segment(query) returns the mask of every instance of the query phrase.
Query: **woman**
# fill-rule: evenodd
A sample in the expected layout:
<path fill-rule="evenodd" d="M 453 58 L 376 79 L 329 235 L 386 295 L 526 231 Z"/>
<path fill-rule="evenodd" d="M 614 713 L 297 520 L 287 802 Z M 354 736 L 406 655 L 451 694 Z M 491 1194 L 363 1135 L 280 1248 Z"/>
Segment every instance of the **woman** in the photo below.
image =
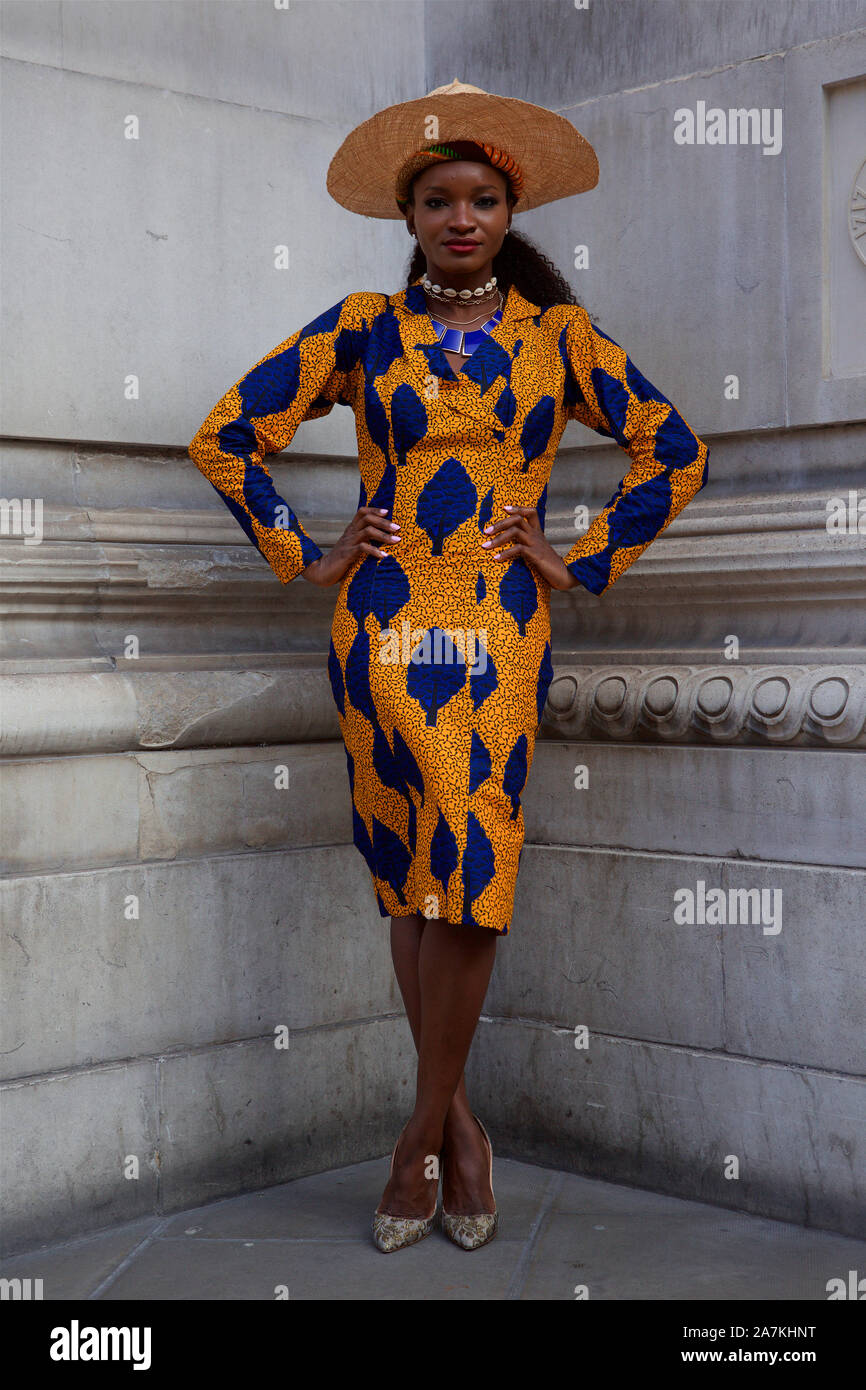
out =
<path fill-rule="evenodd" d="M 707 480 L 707 447 L 613 340 L 597 329 L 549 261 L 511 230 L 512 213 L 592 188 L 599 173 L 594 151 L 567 120 L 542 108 L 455 83 L 379 113 L 348 136 L 329 167 L 328 190 L 343 206 L 372 217 L 402 217 L 416 245 L 405 289 L 395 294 L 354 292 L 272 350 L 215 405 L 188 450 L 284 584 L 299 575 L 321 586 L 339 585 L 328 666 L 347 756 L 356 844 L 366 859 L 381 916 L 390 916 L 392 959 L 418 1053 L 416 1106 L 393 1151 L 388 1182 L 373 1221 L 374 1242 L 384 1253 L 403 1248 L 430 1233 L 442 1162 L 444 1231 L 462 1250 L 478 1249 L 497 1230 L 490 1139 L 468 1103 L 462 1072 L 489 982 L 497 940 L 508 933 L 524 827 L 520 804 L 551 675 L 549 593 L 582 585 L 597 595 L 606 591 Z M 262 455 L 283 450 L 301 422 L 327 414 L 338 401 L 356 415 L 361 487 L 358 511 L 328 555 L 324 555 L 274 488 Z M 633 465 L 591 527 L 561 559 L 543 531 L 547 481 L 568 418 L 617 440 Z"/>

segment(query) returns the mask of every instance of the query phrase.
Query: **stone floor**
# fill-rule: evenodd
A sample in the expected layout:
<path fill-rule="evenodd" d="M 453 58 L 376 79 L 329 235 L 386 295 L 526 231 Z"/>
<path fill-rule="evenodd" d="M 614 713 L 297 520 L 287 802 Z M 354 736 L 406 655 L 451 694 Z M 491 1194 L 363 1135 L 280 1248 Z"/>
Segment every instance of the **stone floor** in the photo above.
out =
<path fill-rule="evenodd" d="M 164 1217 L 152 1217 L 2 1262 L 0 1276 L 42 1278 L 45 1300 L 273 1300 L 279 1287 L 293 1300 L 574 1300 L 579 1285 L 595 1300 L 827 1300 L 826 1281 L 866 1267 L 866 1242 L 503 1159 L 494 1160 L 494 1182 L 500 1214 L 500 1233 L 490 1245 L 471 1254 L 456 1249 L 438 1228 L 419 1245 L 384 1257 L 372 1246 L 368 1228 L 387 1176 L 388 1160 L 382 1158 Z"/>

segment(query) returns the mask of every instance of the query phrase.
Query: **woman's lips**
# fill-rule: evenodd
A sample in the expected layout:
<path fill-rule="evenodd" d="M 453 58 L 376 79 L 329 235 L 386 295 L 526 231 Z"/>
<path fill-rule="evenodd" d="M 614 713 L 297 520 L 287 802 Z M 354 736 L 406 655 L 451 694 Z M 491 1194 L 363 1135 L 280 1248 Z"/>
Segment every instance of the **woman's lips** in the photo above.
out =
<path fill-rule="evenodd" d="M 450 241 L 445 243 L 446 248 L 452 251 L 463 253 L 468 253 L 478 248 L 479 243 L 473 242 Z"/>

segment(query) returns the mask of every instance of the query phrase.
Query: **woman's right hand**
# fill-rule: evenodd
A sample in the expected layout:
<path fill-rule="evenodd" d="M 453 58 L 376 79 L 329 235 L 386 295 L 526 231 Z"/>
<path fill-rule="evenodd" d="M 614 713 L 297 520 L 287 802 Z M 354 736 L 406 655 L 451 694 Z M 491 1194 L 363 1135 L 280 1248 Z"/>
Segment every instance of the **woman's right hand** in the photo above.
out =
<path fill-rule="evenodd" d="M 387 510 L 367 506 L 361 507 L 331 550 L 314 561 L 301 572 L 309 582 L 324 587 L 339 583 L 355 561 L 363 554 L 384 558 L 388 552 L 381 549 L 381 545 L 399 543 L 399 524 L 387 520 Z"/>

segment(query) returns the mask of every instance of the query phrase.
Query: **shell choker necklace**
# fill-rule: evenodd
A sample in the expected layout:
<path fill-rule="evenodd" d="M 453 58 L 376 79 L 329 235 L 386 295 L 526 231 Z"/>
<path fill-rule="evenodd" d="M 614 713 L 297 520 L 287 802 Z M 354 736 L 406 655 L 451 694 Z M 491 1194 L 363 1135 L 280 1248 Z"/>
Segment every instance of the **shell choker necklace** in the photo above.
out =
<path fill-rule="evenodd" d="M 459 291 L 449 287 L 443 287 L 432 282 L 426 275 L 422 282 L 424 290 L 433 297 L 448 302 L 466 302 L 476 300 L 494 299 L 497 280 L 495 275 L 483 285 L 473 290 L 465 289 Z"/>

